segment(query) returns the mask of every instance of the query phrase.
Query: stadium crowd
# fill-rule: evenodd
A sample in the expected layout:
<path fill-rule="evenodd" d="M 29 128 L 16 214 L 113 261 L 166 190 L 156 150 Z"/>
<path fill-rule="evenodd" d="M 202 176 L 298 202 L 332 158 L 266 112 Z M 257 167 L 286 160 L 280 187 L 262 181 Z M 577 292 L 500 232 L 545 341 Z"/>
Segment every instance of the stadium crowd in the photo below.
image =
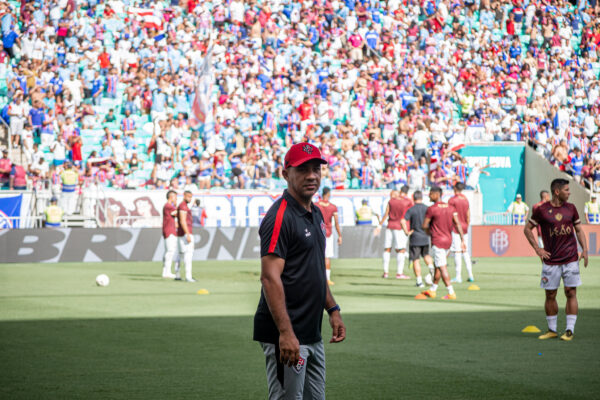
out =
<path fill-rule="evenodd" d="M 576 6 L 566 1 L 475 0 L 307 1 L 276 0 L 154 1 L 15 0 L 0 3 L 2 46 L 0 50 L 0 94 L 5 100 L 0 116 L 10 125 L 12 146 L 21 147 L 26 160 L 24 167 L 12 166 L 5 152 L 0 162 L 0 186 L 19 188 L 29 181 L 35 187 L 58 185 L 67 163 L 76 166 L 82 188 L 94 184 L 118 188 L 167 188 L 192 190 L 214 188 L 276 188 L 281 181 L 282 156 L 292 143 L 307 141 L 318 145 L 329 162 L 323 174 L 323 185 L 335 188 L 392 188 L 407 184 L 418 190 L 432 183 L 450 186 L 458 180 L 472 187 L 485 165 L 468 166 L 455 150 L 466 143 L 503 141 L 527 142 L 558 167 L 590 187 L 600 185 L 599 131 L 600 119 L 600 6 L 594 1 L 580 0 Z M 201 68 L 207 56 L 213 68 L 213 123 L 196 126 L 191 112 Z"/>

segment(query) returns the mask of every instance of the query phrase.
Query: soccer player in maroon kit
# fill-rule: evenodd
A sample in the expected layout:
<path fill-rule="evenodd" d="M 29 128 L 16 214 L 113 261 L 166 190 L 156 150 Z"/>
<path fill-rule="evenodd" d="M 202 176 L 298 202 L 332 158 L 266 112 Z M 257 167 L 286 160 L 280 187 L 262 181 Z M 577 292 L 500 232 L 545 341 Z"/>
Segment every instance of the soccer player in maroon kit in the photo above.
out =
<path fill-rule="evenodd" d="M 176 271 L 176 280 L 180 280 L 179 269 L 181 265 L 181 261 L 183 261 L 185 268 L 185 273 L 186 281 L 191 282 L 197 282 L 192 276 L 192 261 L 194 249 L 194 242 L 192 233 L 193 221 L 191 212 L 188 205 L 191 201 L 193 196 L 190 191 L 185 191 L 183 200 L 179 205 L 177 209 L 178 213 L 178 221 L 179 223 L 177 231 L 180 259 L 179 267 Z"/>
<path fill-rule="evenodd" d="M 323 187 L 322 198 L 316 205 L 321 211 L 325 225 L 326 235 L 325 260 L 326 266 L 326 277 L 329 285 L 334 285 L 334 283 L 331 279 L 331 259 L 334 255 L 333 242 L 332 218 L 334 221 L 338 237 L 337 241 L 340 246 L 342 243 L 342 235 L 338 220 L 338 211 L 337 206 L 329 202 L 331 194 L 331 189 L 327 187 Z"/>
<path fill-rule="evenodd" d="M 458 181 L 454 186 L 454 196 L 447 203 L 456 210 L 463 232 L 464 243 L 468 243 L 468 231 L 470 223 L 470 218 L 469 201 L 462 193 L 465 187 L 464 183 Z M 456 273 L 455 277 L 451 282 L 462 283 L 462 259 L 464 258 L 465 264 L 468 274 L 468 281 L 473 282 L 474 280 L 470 255 L 467 249 L 461 249 L 461 238 L 457 230 L 453 226 L 452 237 L 452 243 L 451 250 L 454 254 L 455 268 Z"/>
<path fill-rule="evenodd" d="M 395 243 L 395 247 L 397 254 L 397 270 L 396 279 L 411 279 L 403 273 L 408 237 L 403 230 L 401 222 L 407 210 L 413 206 L 413 202 L 407 196 L 409 187 L 405 185 L 401 188 L 401 195 L 396 191 L 391 192 L 389 201 L 384 215 L 379 225 L 379 229 L 389 216 L 387 228 L 385 234 L 384 242 L 383 265 L 383 278 L 389 277 L 389 267 L 392 244 Z"/>
<path fill-rule="evenodd" d="M 551 184 L 552 200 L 536 207 L 525 227 L 524 233 L 528 241 L 542 261 L 542 274 L 540 287 L 545 290 L 546 295 L 545 306 L 546 317 L 548 325 L 548 332 L 540 336 L 540 340 L 557 338 L 557 323 L 558 305 L 556 297 L 561 278 L 564 284 L 564 291 L 567 299 L 566 306 L 566 331 L 560 338 L 567 341 L 572 340 L 578 311 L 578 304 L 576 296 L 576 288 L 581 285 L 579 266 L 579 260 L 583 258 L 585 268 L 588 264 L 588 250 L 585 235 L 581 227 L 581 222 L 576 207 L 571 203 L 567 202 L 570 194 L 569 181 L 564 179 L 554 179 Z M 544 248 L 539 247 L 532 231 L 540 226 Z M 582 253 L 578 253 L 577 241 L 581 247 Z"/>
<path fill-rule="evenodd" d="M 167 193 L 167 201 L 163 208 L 163 218 L 162 229 L 165 249 L 162 277 L 171 279 L 175 278 L 175 274 L 173 274 L 171 269 L 173 258 L 177 250 L 177 225 L 176 223 L 177 211 L 176 205 L 177 197 L 176 191 L 170 190 Z"/>
<path fill-rule="evenodd" d="M 452 243 L 452 234 L 453 228 L 457 230 L 461 240 L 461 249 L 466 251 L 466 246 L 461 225 L 458 218 L 458 214 L 453 207 L 442 201 L 442 189 L 439 187 L 431 187 L 429 195 L 430 199 L 434 204 L 428 208 L 423 225 L 425 232 L 431 236 L 432 248 L 435 270 L 433 284 L 429 289 L 424 291 L 414 298 L 418 299 L 435 298 L 439 280 L 442 279 L 448 290 L 448 294 L 442 298 L 448 300 L 452 300 L 456 299 L 456 295 L 452 286 L 450 280 L 447 270 L 447 255 Z"/>

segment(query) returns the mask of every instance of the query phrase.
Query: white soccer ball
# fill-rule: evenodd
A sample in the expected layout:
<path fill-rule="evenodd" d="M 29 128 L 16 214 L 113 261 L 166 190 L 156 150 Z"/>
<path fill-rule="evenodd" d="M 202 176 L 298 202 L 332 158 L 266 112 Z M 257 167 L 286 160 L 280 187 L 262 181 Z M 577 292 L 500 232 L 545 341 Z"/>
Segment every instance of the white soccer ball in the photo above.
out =
<path fill-rule="evenodd" d="M 96 283 L 98 286 L 105 287 L 109 285 L 110 281 L 109 277 L 105 274 L 101 274 L 96 277 Z"/>

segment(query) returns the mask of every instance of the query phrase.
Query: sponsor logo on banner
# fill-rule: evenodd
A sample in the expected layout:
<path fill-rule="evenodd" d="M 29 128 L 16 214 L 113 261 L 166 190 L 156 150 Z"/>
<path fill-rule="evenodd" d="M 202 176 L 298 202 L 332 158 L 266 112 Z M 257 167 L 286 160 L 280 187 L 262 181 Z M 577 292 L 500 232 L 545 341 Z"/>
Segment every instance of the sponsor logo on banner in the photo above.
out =
<path fill-rule="evenodd" d="M 500 228 L 496 228 L 496 229 L 490 232 L 490 247 L 496 255 L 501 256 L 508 250 L 510 244 L 509 239 L 509 235 L 504 229 Z"/>
<path fill-rule="evenodd" d="M 19 228 L 19 223 L 18 219 L 21 215 L 21 212 L 23 197 L 22 193 L 18 195 L 10 195 L 0 196 L 0 229 L 4 229 Z"/>
<path fill-rule="evenodd" d="M 0 210 L 0 229 L 10 229 L 13 227 L 12 224 L 11 220 L 8 217 L 4 212 Z"/>

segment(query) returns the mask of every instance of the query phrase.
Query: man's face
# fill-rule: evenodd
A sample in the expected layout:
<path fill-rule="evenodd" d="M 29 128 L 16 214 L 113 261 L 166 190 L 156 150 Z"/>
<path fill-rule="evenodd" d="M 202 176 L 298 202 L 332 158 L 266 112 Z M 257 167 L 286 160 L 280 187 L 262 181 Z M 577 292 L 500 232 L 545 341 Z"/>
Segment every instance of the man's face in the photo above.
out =
<path fill-rule="evenodd" d="M 186 203 L 190 203 L 192 199 L 193 196 L 191 192 L 190 194 L 189 192 L 184 194 L 184 200 Z"/>
<path fill-rule="evenodd" d="M 430 201 L 434 203 L 438 201 L 440 197 L 440 193 L 436 191 L 430 191 L 429 194 Z"/>
<path fill-rule="evenodd" d="M 317 160 L 310 160 L 296 167 L 290 167 L 283 171 L 283 175 L 287 182 L 289 189 L 295 193 L 300 197 L 307 200 L 311 199 L 318 190 L 321 182 L 321 163 Z"/>
<path fill-rule="evenodd" d="M 561 202 L 565 202 L 568 201 L 570 194 L 570 188 L 568 184 L 563 186 L 559 189 L 554 191 L 556 192 L 555 193 L 558 198 Z"/>

